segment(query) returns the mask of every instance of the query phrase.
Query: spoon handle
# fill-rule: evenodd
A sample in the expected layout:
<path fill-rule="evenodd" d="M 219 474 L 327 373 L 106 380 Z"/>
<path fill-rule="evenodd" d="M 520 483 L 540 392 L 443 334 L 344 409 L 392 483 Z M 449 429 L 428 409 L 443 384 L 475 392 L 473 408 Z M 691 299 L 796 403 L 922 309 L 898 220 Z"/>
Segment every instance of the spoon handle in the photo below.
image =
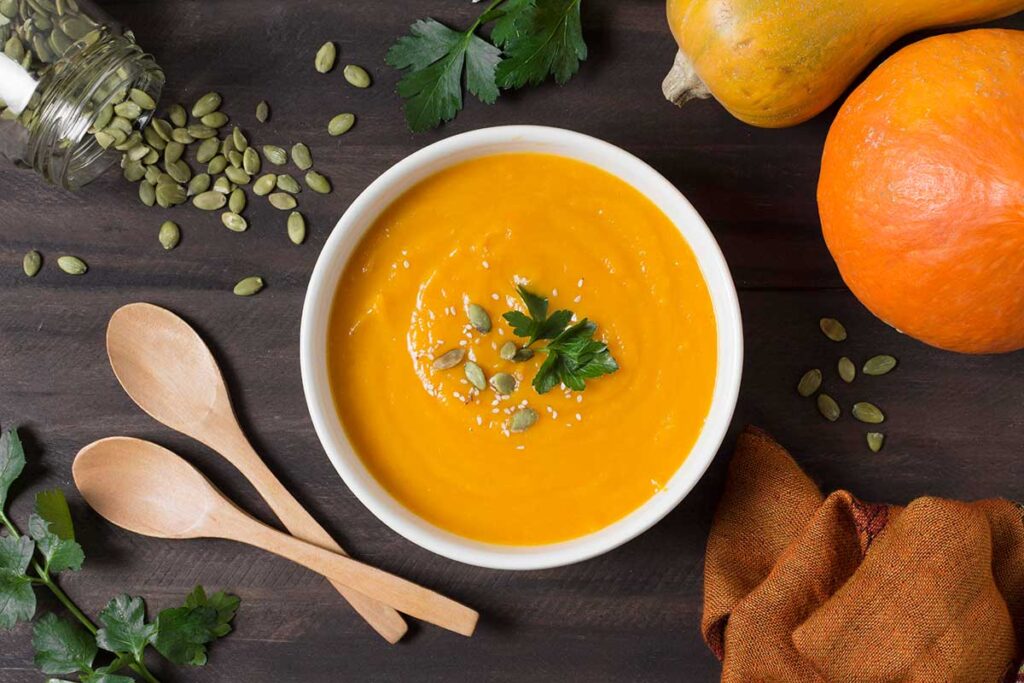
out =
<path fill-rule="evenodd" d="M 343 549 L 297 500 L 271 471 L 252 447 L 235 422 L 234 429 L 228 428 L 220 430 L 216 442 L 206 444 L 229 460 L 246 477 L 292 535 L 301 540 L 320 547 L 335 554 L 347 555 Z M 332 584 L 369 625 L 390 643 L 395 644 L 406 634 L 408 627 L 401 615 L 393 608 L 362 593 L 347 587 L 346 583 L 331 580 Z"/>
<path fill-rule="evenodd" d="M 230 513 L 221 517 L 217 529 L 209 531 L 211 535 L 248 544 L 288 559 L 326 577 L 336 584 L 341 584 L 352 590 L 388 605 L 401 612 L 465 636 L 472 636 L 479 617 L 477 612 L 453 600 L 401 578 L 285 534 L 265 525 L 233 506 Z"/>

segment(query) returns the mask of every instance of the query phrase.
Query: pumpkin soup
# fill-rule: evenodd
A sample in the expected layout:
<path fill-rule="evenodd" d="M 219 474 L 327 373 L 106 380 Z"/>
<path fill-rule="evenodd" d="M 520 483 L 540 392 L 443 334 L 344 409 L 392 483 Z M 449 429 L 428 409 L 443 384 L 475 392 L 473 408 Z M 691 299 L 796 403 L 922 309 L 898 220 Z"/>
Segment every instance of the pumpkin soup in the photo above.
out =
<path fill-rule="evenodd" d="M 645 503 L 674 475 L 694 445 L 709 412 L 716 376 L 716 325 L 710 296 L 694 254 L 672 222 L 646 197 L 615 176 L 576 160 L 541 154 L 503 154 L 476 159 L 447 168 L 410 189 L 381 214 L 349 259 L 335 295 L 328 335 L 328 369 L 336 407 L 352 445 L 373 476 L 400 503 L 434 525 L 464 537 L 497 544 L 536 545 L 573 539 L 612 524 Z M 560 318 L 555 331 L 530 344 L 526 320 L 544 320 L 535 309 L 546 298 L 549 320 Z M 544 381 L 559 347 L 564 355 L 561 373 Z M 560 346 L 552 338 L 565 328 L 578 339 Z"/>

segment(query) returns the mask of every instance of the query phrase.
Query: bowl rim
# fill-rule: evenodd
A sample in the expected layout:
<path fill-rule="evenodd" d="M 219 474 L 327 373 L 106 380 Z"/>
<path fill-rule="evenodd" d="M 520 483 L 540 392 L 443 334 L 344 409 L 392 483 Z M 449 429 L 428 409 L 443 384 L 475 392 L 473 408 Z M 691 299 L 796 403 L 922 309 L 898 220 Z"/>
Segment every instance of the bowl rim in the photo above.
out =
<path fill-rule="evenodd" d="M 727 263 L 710 229 L 683 194 L 654 168 L 632 154 L 608 142 L 575 131 L 543 126 L 516 125 L 485 128 L 455 135 L 413 152 L 383 173 L 355 199 L 336 224 L 319 255 L 306 292 L 300 328 L 300 364 L 304 394 L 316 433 L 333 466 L 357 499 L 391 530 L 426 550 L 463 563 L 492 569 L 529 570 L 557 567 L 583 561 L 608 552 L 642 534 L 671 512 L 694 488 L 716 456 L 730 426 L 738 399 L 744 355 L 742 323 L 736 288 Z M 552 153 L 592 164 L 628 183 L 657 205 L 674 222 L 695 255 L 712 299 L 717 329 L 718 365 L 711 406 L 702 429 L 690 453 L 663 488 L 627 516 L 595 532 L 563 542 L 534 546 L 508 546 L 484 543 L 450 533 L 415 515 L 389 494 L 368 471 L 352 447 L 337 414 L 327 376 L 326 329 L 338 281 L 356 245 L 383 210 L 410 187 L 439 171 L 468 159 L 516 151 Z M 644 188 L 624 176 L 642 179 Z"/>

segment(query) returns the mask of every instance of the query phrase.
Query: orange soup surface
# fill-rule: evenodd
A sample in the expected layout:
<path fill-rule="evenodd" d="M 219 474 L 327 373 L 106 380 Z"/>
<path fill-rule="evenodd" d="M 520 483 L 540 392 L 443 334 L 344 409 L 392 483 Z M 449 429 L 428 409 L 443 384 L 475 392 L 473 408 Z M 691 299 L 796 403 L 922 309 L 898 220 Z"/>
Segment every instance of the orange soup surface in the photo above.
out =
<path fill-rule="evenodd" d="M 479 541 L 510 545 L 536 545 L 568 540 L 607 527 L 645 503 L 673 476 L 693 447 L 709 411 L 716 375 L 716 325 L 710 296 L 695 257 L 676 227 L 654 204 L 625 182 L 591 165 L 549 154 L 506 154 L 480 158 L 445 169 L 409 190 L 388 208 L 366 234 L 347 265 L 334 300 L 328 340 L 329 375 L 337 410 L 356 452 L 379 483 L 411 511 L 440 528 Z M 581 393 L 558 386 L 542 396 L 530 384 L 546 355 L 537 341 L 534 359 L 517 363 L 501 359 L 500 347 L 515 338 L 502 313 L 526 309 L 516 294 L 516 284 L 550 299 L 550 310 L 567 309 L 598 324 L 596 338 L 607 343 L 619 371 L 589 381 Z M 462 364 L 447 370 L 433 369 L 434 358 L 459 347 L 490 376 L 502 372 L 514 375 L 519 385 L 510 397 L 471 387 Z M 540 414 L 536 424 L 522 433 L 509 432 L 510 415 L 525 404 Z M 466 305 L 483 305 L 492 320 L 491 332 L 481 334 L 468 323 Z"/>

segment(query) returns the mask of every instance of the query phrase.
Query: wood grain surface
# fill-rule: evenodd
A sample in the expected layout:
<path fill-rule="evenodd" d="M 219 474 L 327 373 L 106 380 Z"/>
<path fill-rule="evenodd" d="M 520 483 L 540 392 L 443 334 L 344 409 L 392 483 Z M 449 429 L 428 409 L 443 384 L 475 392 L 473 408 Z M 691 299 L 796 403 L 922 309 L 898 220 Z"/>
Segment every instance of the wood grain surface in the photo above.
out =
<path fill-rule="evenodd" d="M 665 26 L 663 0 L 585 0 L 585 29 L 592 55 L 578 78 L 561 88 L 551 85 L 506 96 L 493 108 L 471 102 L 455 123 L 429 135 L 407 133 L 394 87 L 398 76 L 382 64 L 385 50 L 413 19 L 426 16 L 463 24 L 480 9 L 465 0 L 150 0 L 101 3 L 129 26 L 169 73 L 165 102 L 191 100 L 210 89 L 225 94 L 225 110 L 260 143 L 307 142 L 336 189 L 330 197 L 302 197 L 311 230 L 308 244 L 294 248 L 286 237 L 283 215 L 258 201 L 247 213 L 253 227 L 243 236 L 223 229 L 216 217 L 185 207 L 169 211 L 143 208 L 130 185 L 113 172 L 74 195 L 48 187 L 29 172 L 0 167 L 0 424 L 23 426 L 31 461 L 13 506 L 15 519 L 26 519 L 34 490 L 59 485 L 69 492 L 87 557 L 83 571 L 61 579 L 67 591 L 93 616 L 117 592 L 146 595 L 153 610 L 179 599 L 196 583 L 233 590 L 243 598 L 234 634 L 213 648 L 208 666 L 192 670 L 155 667 L 163 681 L 714 681 L 721 669 L 700 638 L 703 547 L 733 439 L 692 494 L 658 526 L 621 549 L 576 566 L 549 571 L 508 573 L 471 568 L 433 556 L 390 532 L 353 498 L 322 453 L 303 400 L 298 363 L 299 322 L 305 286 L 317 255 L 337 218 L 364 187 L 397 160 L 439 138 L 480 127 L 518 122 L 562 126 L 604 138 L 640 156 L 673 181 L 701 212 L 720 241 L 741 292 L 747 350 L 743 388 L 733 431 L 750 422 L 774 432 L 825 489 L 846 487 L 868 500 L 904 503 L 923 493 L 968 499 L 998 496 L 1024 500 L 1024 366 L 1021 355 L 969 358 L 936 351 L 901 336 L 871 317 L 843 286 L 820 236 L 814 196 L 821 148 L 833 110 L 801 127 L 778 131 L 752 129 L 734 120 L 713 102 L 692 103 L 680 112 L 663 100 L 659 85 L 676 49 Z M 269 509 L 222 459 L 146 417 L 121 391 L 105 358 L 103 332 L 115 308 L 140 299 L 174 309 L 202 332 L 226 372 L 242 421 L 273 470 L 354 556 L 471 604 L 483 614 L 480 629 L 472 641 L 420 624 L 400 646 L 388 646 L 357 618 L 323 579 L 283 560 L 229 542 L 153 540 L 117 530 L 85 509 L 71 483 L 70 462 L 79 447 L 105 435 L 124 434 L 155 440 L 188 457 L 246 509 L 271 522 Z M 822 365 L 838 399 L 875 401 L 889 414 L 887 447 L 877 456 L 866 451 L 863 429 L 847 417 L 830 426 L 793 389 L 803 370 Z M 841 351 L 816 330 L 823 314 L 842 318 L 851 332 L 843 351 L 855 359 L 886 351 L 902 361 L 894 374 L 841 387 L 832 369 Z M 0 635 L 0 683 L 43 680 L 32 663 L 29 627 Z M 311 67 L 315 50 L 325 40 L 338 41 L 342 63 L 361 63 L 374 74 L 375 86 L 364 92 L 345 87 L 340 73 L 320 77 Z M 155 236 L 164 219 L 180 222 L 184 236 L 179 249 L 165 254 Z M 357 128 L 339 140 L 327 137 L 326 122 L 341 110 L 358 114 Z M 232 284 L 250 274 L 262 274 L 269 286 L 252 300 L 232 296 Z M 77 254 L 90 263 L 88 276 L 71 279 L 54 266 L 61 253 Z M 32 247 L 44 252 L 45 270 L 32 282 L 21 275 L 21 255 Z M 269 99 L 274 117 L 260 127 L 253 112 L 258 100 Z M 1024 28 L 1022 17 L 997 25 Z"/>

